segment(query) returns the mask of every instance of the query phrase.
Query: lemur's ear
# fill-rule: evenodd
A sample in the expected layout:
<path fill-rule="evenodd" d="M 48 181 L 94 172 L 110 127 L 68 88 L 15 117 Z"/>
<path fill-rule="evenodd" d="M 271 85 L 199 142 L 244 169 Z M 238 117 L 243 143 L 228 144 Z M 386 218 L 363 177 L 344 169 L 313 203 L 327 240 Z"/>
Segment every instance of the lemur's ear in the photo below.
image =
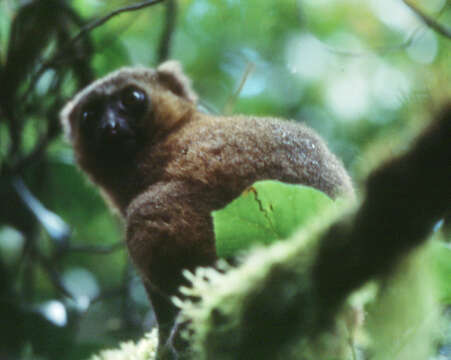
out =
<path fill-rule="evenodd" d="M 170 60 L 165 62 L 158 66 L 157 71 L 157 77 L 160 84 L 168 89 L 175 94 L 191 102 L 196 103 L 198 96 L 194 91 L 191 86 L 191 80 L 184 74 L 181 66 L 179 62 L 174 60 Z"/>

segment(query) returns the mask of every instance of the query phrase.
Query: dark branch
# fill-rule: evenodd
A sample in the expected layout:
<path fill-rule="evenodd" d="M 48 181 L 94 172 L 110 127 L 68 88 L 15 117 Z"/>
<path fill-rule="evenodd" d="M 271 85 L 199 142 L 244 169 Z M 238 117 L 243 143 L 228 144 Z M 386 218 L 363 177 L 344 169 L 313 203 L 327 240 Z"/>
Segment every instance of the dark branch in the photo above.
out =
<path fill-rule="evenodd" d="M 216 351 L 236 359 L 272 359 L 302 343 L 308 344 L 311 340 L 312 347 L 305 347 L 312 350 L 326 338 L 316 337 L 328 330 L 334 336 L 340 337 L 332 326 L 348 295 L 368 281 L 389 275 L 402 257 L 407 255 L 417 246 L 426 241 L 434 225 L 450 209 L 451 189 L 451 168 L 447 165 L 451 156 L 451 143 L 448 138 L 451 131 L 451 102 L 437 118 L 436 122 L 420 136 L 410 151 L 386 164 L 371 174 L 367 186 L 367 195 L 362 205 L 352 214 L 345 215 L 322 233 L 317 233 L 319 243 L 311 242 L 294 242 L 293 252 L 282 261 L 277 256 L 264 266 L 268 269 L 260 283 L 250 286 L 239 304 L 232 312 L 224 311 L 220 304 L 209 309 L 208 332 L 201 335 L 205 351 L 212 359 Z M 277 328 L 276 332 L 268 333 L 267 328 Z M 252 277 L 240 281 L 257 281 Z M 233 342 L 227 339 L 233 335 Z"/>
<path fill-rule="evenodd" d="M 46 150 L 48 145 L 54 136 L 51 137 L 50 138 L 47 133 L 41 136 L 33 150 L 26 156 L 21 158 L 10 168 L 5 170 L 8 175 L 17 175 L 21 173 L 26 168 L 32 164 L 36 163 L 42 156 Z"/>
<path fill-rule="evenodd" d="M 450 210 L 451 188 L 451 168 L 447 165 L 451 156 L 451 144 L 448 137 L 451 132 L 451 102 L 443 110 L 429 129 L 420 136 L 412 149 L 402 156 L 394 159 L 372 173 L 367 182 L 367 194 L 364 202 L 351 221 L 339 222 L 331 228 L 322 240 L 317 262 L 314 269 L 314 282 L 317 286 L 318 299 L 324 302 L 322 315 L 325 323 L 329 321 L 346 296 L 370 279 L 380 277 L 389 274 L 400 258 L 427 239 L 435 224 Z"/>
<path fill-rule="evenodd" d="M 148 0 L 135 4 L 117 9 L 104 16 L 99 19 L 93 21 L 82 27 L 78 34 L 73 37 L 60 51 L 58 51 L 46 61 L 42 61 L 39 68 L 32 77 L 27 91 L 21 99 L 26 99 L 34 88 L 37 82 L 40 78 L 47 70 L 56 66 L 57 62 L 63 58 L 65 53 L 89 32 L 102 25 L 114 17 L 123 13 L 139 10 L 149 6 L 155 5 L 166 0 Z"/>
<path fill-rule="evenodd" d="M 125 290 L 126 286 L 124 283 L 122 286 L 120 286 L 102 291 L 102 292 L 95 297 L 91 299 L 91 304 L 101 301 L 105 299 L 110 299 L 113 297 L 117 297 L 122 296 Z"/>
<path fill-rule="evenodd" d="M 158 63 L 162 62 L 168 59 L 170 54 L 171 44 L 174 30 L 176 22 L 177 10 L 177 5 L 176 0 L 166 0 L 166 21 L 164 30 L 160 41 L 158 57 Z"/>
<path fill-rule="evenodd" d="M 109 21 L 112 18 L 123 13 L 128 12 L 134 11 L 163 2 L 164 0 L 148 0 L 140 3 L 135 4 L 117 9 L 113 11 L 105 16 L 90 23 L 83 27 L 79 33 L 71 40 L 71 44 L 75 43 L 87 33 Z"/>
<path fill-rule="evenodd" d="M 20 177 L 14 177 L 12 182 L 13 187 L 24 204 L 31 212 L 43 227 L 52 239 L 57 245 L 62 246 L 66 243 L 71 233 L 70 227 L 56 214 L 48 210 L 44 206 L 31 192 Z"/>
<path fill-rule="evenodd" d="M 74 299 L 74 297 L 72 293 L 68 290 L 60 276 L 59 272 L 54 268 L 52 263 L 43 257 L 41 255 L 39 259 L 40 263 L 47 274 L 51 282 L 56 289 L 65 296 L 69 298 Z"/>
<path fill-rule="evenodd" d="M 84 245 L 72 245 L 67 248 L 67 252 L 75 252 L 93 254 L 110 254 L 116 251 L 124 249 L 125 244 L 122 242 L 117 242 L 117 243 L 107 246 Z"/>
<path fill-rule="evenodd" d="M 404 4 L 410 8 L 425 24 L 436 32 L 447 38 L 451 39 L 451 29 L 447 28 L 444 26 L 440 24 L 432 18 L 422 12 L 419 8 L 414 5 L 408 0 L 403 0 Z"/>
<path fill-rule="evenodd" d="M 412 44 L 417 37 L 420 31 L 424 29 L 423 27 L 419 27 L 411 32 L 404 41 L 398 44 L 383 46 L 376 46 L 372 47 L 367 51 L 351 51 L 338 49 L 331 46 L 327 44 L 324 45 L 328 51 L 334 54 L 339 56 L 350 57 L 358 57 L 371 56 L 374 52 L 379 54 L 383 54 L 400 50 L 406 48 Z"/>

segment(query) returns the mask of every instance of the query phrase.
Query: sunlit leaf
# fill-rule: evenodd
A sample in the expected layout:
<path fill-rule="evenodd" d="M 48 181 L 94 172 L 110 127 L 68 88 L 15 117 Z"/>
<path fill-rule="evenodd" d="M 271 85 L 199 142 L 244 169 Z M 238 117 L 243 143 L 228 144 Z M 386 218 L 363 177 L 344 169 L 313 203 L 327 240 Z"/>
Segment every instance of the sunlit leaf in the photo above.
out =
<path fill-rule="evenodd" d="M 243 192 L 243 194 L 221 210 L 213 212 L 213 218 L 217 252 L 220 257 L 231 256 L 256 244 L 269 244 L 289 237 L 296 229 L 305 224 L 331 204 L 332 200 L 325 194 L 313 188 L 306 186 L 285 184 L 277 181 L 261 181 L 256 183 Z"/>
<path fill-rule="evenodd" d="M 434 241 L 432 248 L 433 263 L 434 263 L 438 279 L 440 296 L 442 302 L 447 304 L 451 304 L 451 247 L 449 244 L 442 241 Z"/>

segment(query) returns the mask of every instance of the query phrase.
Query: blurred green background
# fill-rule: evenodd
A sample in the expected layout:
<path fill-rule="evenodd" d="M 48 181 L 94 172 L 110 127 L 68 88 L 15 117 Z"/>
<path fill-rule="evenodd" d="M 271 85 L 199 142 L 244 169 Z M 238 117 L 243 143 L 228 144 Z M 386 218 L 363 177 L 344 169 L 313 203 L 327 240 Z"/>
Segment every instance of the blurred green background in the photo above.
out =
<path fill-rule="evenodd" d="M 58 111 L 75 91 L 90 81 L 122 66 L 139 64 L 153 67 L 166 57 L 180 60 L 204 106 L 213 112 L 232 114 L 238 113 L 282 117 L 305 122 L 325 138 L 333 151 L 341 157 L 360 188 L 364 177 L 380 158 L 394 154 L 426 124 L 432 112 L 451 95 L 451 40 L 428 27 L 400 0 L 184 0 L 162 3 L 114 17 L 74 45 L 69 40 L 86 24 L 132 2 L 120 0 L 27 1 L 1 0 L 0 7 L 0 314 L 0 358 L 62 359 L 83 359 L 95 350 L 116 344 L 119 340 L 136 339 L 155 323 L 144 292 L 122 244 L 121 221 L 108 209 L 97 190 L 75 166 L 71 148 L 64 140 L 58 125 Z M 451 3 L 446 0 L 419 0 L 412 3 L 443 26 L 451 27 Z M 174 28 L 168 27 L 168 13 L 175 22 Z M 169 45 L 169 54 L 164 53 L 161 43 Z"/>

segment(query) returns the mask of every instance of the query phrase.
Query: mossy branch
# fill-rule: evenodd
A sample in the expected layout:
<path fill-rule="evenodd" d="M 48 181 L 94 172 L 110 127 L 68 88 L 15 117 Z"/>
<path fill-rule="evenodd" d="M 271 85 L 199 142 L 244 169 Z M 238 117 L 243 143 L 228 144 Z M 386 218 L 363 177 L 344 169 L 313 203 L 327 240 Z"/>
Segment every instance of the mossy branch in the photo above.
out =
<path fill-rule="evenodd" d="M 451 157 L 451 144 L 448 137 L 451 132 L 451 104 L 448 104 L 428 130 L 421 135 L 410 151 L 386 164 L 373 173 L 368 180 L 365 201 L 358 207 L 340 204 L 286 241 L 277 242 L 270 247 L 254 249 L 235 267 L 221 261 L 216 268 L 198 268 L 195 274 L 186 273 L 193 286 L 182 290 L 189 300 L 173 299 L 182 310 L 179 326 L 188 346 L 175 357 L 179 359 L 234 359 L 345 359 L 355 353 L 350 337 L 359 325 L 359 306 L 348 302 L 349 295 L 371 280 L 378 280 L 383 285 L 379 302 L 375 307 L 376 318 L 395 312 L 405 312 L 395 319 L 373 320 L 373 327 L 392 325 L 388 332 L 376 334 L 376 344 L 388 344 L 394 334 L 399 334 L 400 340 L 393 340 L 401 349 L 383 348 L 381 354 L 398 354 L 396 358 L 424 359 L 430 346 L 436 321 L 435 300 L 428 281 L 414 284 L 420 274 L 425 274 L 424 256 L 406 256 L 426 240 L 436 222 L 449 210 L 451 195 L 451 169 L 448 165 Z M 126 359 L 131 358 L 151 360 L 156 358 L 156 334 L 134 345 L 128 344 L 119 351 L 105 352 L 93 359 Z M 414 308 L 413 326 L 404 318 L 413 312 L 406 310 L 408 306 Z M 402 289 L 402 306 L 392 303 L 400 297 L 399 289 Z M 412 351 L 405 351 L 408 339 L 413 340 Z M 386 285 L 395 282 L 395 293 Z M 404 304 L 413 293 L 414 301 Z M 392 323 L 400 319 L 403 325 Z M 152 350 L 140 353 L 143 348 Z M 397 287 L 401 278 L 401 287 Z M 426 275 L 422 280 L 429 280 Z"/>
<path fill-rule="evenodd" d="M 185 294 L 198 300 L 180 302 L 184 319 L 192 322 L 187 338 L 191 341 L 193 354 L 186 356 L 198 359 L 264 359 L 289 358 L 299 359 L 299 352 L 324 358 L 329 350 L 321 340 L 325 333 L 337 335 L 336 319 L 349 295 L 370 280 L 383 278 L 390 273 L 405 255 L 425 241 L 433 226 L 445 213 L 450 206 L 451 192 L 451 168 L 447 165 L 451 156 L 451 144 L 448 139 L 451 132 L 451 104 L 448 104 L 439 115 L 436 122 L 420 136 L 411 151 L 381 167 L 371 175 L 367 183 L 367 194 L 362 204 L 357 210 L 346 216 L 338 215 L 338 210 L 297 234 L 289 241 L 275 244 L 271 247 L 253 251 L 238 268 L 227 268 L 222 271 L 202 269 L 190 277 L 194 287 L 184 290 Z"/>

